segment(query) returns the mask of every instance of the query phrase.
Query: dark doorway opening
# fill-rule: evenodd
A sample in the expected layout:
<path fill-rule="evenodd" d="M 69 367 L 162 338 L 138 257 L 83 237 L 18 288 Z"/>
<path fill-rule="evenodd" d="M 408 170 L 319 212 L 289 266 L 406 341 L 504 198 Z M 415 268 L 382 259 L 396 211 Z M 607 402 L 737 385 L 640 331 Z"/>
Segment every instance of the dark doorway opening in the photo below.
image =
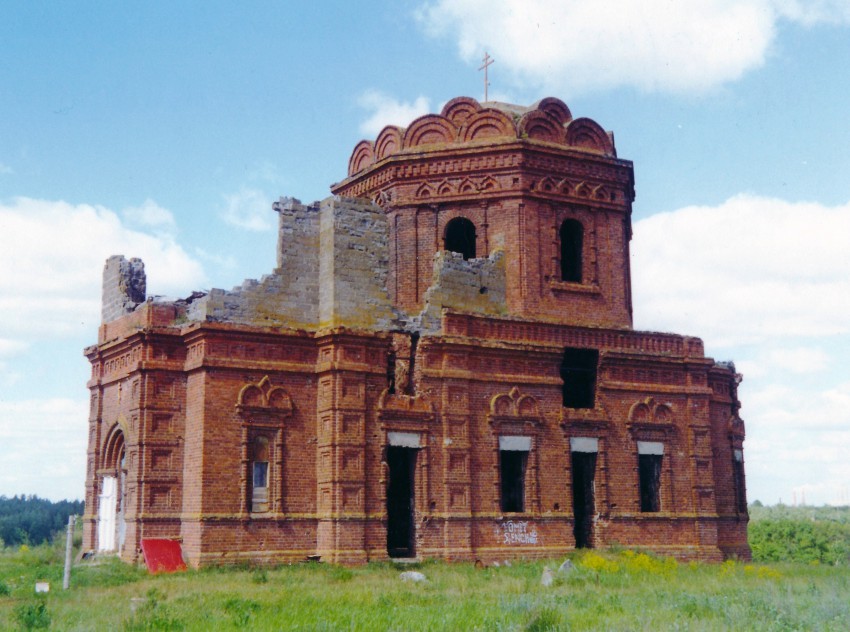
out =
<path fill-rule="evenodd" d="M 389 480 L 387 488 L 387 549 L 390 557 L 411 557 L 415 555 L 414 543 L 415 539 L 414 516 L 415 465 L 418 450 L 413 448 L 390 446 L 387 449 L 387 462 L 389 473 Z"/>
<path fill-rule="evenodd" d="M 593 548 L 593 517 L 595 513 L 594 480 L 597 454 L 593 452 L 574 452 L 572 454 L 573 502 L 574 522 L 574 532 L 576 548 Z"/>
<path fill-rule="evenodd" d="M 500 450 L 501 500 L 501 510 L 506 513 L 525 512 L 524 502 L 525 474 L 528 453 L 524 451 L 508 450 Z"/>

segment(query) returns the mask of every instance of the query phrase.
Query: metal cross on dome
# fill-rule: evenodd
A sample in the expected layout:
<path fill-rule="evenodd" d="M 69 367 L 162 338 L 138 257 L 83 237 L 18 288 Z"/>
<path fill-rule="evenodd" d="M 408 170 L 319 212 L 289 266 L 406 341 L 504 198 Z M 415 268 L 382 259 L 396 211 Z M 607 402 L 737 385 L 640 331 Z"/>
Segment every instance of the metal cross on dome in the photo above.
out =
<path fill-rule="evenodd" d="M 488 68 L 493 62 L 494 64 L 494 59 L 490 57 L 488 52 L 485 51 L 485 55 L 483 59 L 483 65 L 477 70 L 484 70 L 484 101 L 487 102 L 488 100 L 488 89 L 489 85 L 488 76 Z"/>

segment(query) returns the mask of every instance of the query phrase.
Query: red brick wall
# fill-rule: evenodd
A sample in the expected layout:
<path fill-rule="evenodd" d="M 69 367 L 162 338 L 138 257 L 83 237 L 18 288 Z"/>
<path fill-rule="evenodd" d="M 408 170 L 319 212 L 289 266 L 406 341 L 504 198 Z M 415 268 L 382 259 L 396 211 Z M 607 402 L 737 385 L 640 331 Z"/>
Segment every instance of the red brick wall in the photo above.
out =
<path fill-rule="evenodd" d="M 240 293 L 217 291 L 222 308 L 194 321 L 184 304 L 143 303 L 133 312 L 101 326 L 98 345 L 85 350 L 92 364 L 84 546 L 96 547 L 97 491 L 102 475 L 114 472 L 119 429 L 127 451 L 127 540 L 121 555 L 135 560 L 141 537 L 180 537 L 189 564 L 290 561 L 317 554 L 330 562 L 355 563 L 387 558 L 388 433 L 413 433 L 419 437 L 415 471 L 415 553 L 421 557 L 488 560 L 561 555 L 575 547 L 571 438 L 597 439 L 592 545 L 642 547 L 690 559 L 748 557 L 745 513 L 732 466 L 744 438 L 733 366 L 715 365 L 696 338 L 632 331 L 629 252 L 633 165 L 616 157 L 611 139 L 588 119 L 572 121 L 566 106 L 549 98 L 535 115 L 523 109 L 514 120 L 463 99 L 448 104 L 443 119 L 456 127 L 457 137 L 370 157 L 379 147 L 361 143 L 349 178 L 332 189 L 337 194 L 375 199 L 387 215 L 388 227 L 377 207 L 337 201 L 344 231 L 354 234 L 359 216 L 369 217 L 376 244 L 340 240 L 340 267 L 325 266 L 325 275 L 351 275 L 358 253 L 368 251 L 376 282 L 342 290 L 323 330 L 307 305 L 297 325 L 274 312 L 290 296 L 279 290 L 314 278 L 297 253 L 318 243 L 315 218 L 303 220 L 304 243 L 287 241 L 285 283 L 248 283 L 250 299 L 239 303 L 239 325 L 223 305 Z M 388 354 L 409 363 L 417 314 L 434 279 L 434 255 L 441 250 L 447 223 L 462 216 L 476 224 L 476 256 L 504 250 L 504 303 L 475 314 L 435 309 L 433 328 L 422 326 L 411 372 L 412 388 L 389 392 Z M 565 408 L 560 367 L 566 347 L 599 352 L 594 408 Z M 501 502 L 499 436 L 528 438 L 523 512 L 503 513 Z M 662 445 L 659 512 L 641 512 L 638 442 Z M 560 226 L 566 218 L 582 222 L 584 234 L 581 284 L 560 279 Z M 259 435 L 269 438 L 269 510 L 251 511 L 251 442 Z M 500 129 L 487 143 L 472 138 L 464 107 Z M 383 316 L 348 322 L 363 300 Z M 456 258 L 441 270 L 445 281 L 462 261 Z M 496 256 L 489 271 L 497 278 L 502 261 Z M 458 295 L 460 309 L 477 309 Z M 278 288 L 273 302 L 262 297 Z"/>

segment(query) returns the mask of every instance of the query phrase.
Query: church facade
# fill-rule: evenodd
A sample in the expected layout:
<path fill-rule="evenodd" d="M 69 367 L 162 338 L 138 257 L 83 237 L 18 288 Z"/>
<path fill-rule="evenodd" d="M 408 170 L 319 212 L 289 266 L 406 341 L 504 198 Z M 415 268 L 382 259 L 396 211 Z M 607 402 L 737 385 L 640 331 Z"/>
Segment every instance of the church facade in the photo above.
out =
<path fill-rule="evenodd" d="M 102 321 L 97 344 L 85 349 L 92 366 L 84 547 L 136 560 L 144 538 L 178 538 L 189 565 L 296 561 L 310 557 L 345 564 L 392 558 L 495 559 L 559 556 L 578 547 L 635 546 L 685 559 L 749 558 L 741 419 L 735 366 L 706 358 L 699 338 L 633 330 L 629 248 L 634 187 L 632 163 L 617 157 L 612 135 L 552 97 L 525 107 L 459 97 L 403 129 L 391 126 L 353 148 L 346 179 L 330 187 L 334 196 L 313 205 L 282 197 L 272 208 L 279 216 L 277 268 L 230 291 L 215 290 L 172 302 L 147 298 L 143 262 L 115 255 L 104 268 Z"/>

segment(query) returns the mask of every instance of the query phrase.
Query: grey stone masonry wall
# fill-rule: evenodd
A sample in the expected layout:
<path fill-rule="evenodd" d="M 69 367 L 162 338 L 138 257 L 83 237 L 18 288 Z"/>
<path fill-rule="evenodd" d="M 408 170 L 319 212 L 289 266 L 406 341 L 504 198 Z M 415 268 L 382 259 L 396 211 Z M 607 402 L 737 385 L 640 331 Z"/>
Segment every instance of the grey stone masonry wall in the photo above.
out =
<path fill-rule="evenodd" d="M 110 322 L 134 311 L 137 306 L 146 300 L 146 277 L 143 260 L 136 258 L 132 258 L 128 260 L 122 255 L 112 255 L 106 262 L 104 266 L 102 289 L 102 322 Z"/>
<path fill-rule="evenodd" d="M 424 295 L 425 306 L 418 318 L 423 333 L 436 333 L 441 328 L 441 313 L 443 308 L 450 308 L 458 311 L 494 315 L 507 315 L 505 262 L 503 250 L 496 250 L 487 257 L 467 260 L 463 260 L 463 254 L 447 251 L 438 251 L 434 257 L 434 265 L 433 282 Z"/>
<path fill-rule="evenodd" d="M 304 205 L 294 198 L 282 198 L 272 206 L 279 214 L 278 245 L 278 266 L 273 273 L 262 277 L 259 281 L 250 279 L 232 290 L 212 289 L 208 295 L 192 302 L 186 316 L 191 320 L 208 320 L 222 322 L 235 322 L 260 326 L 266 325 L 283 326 L 299 329 L 315 329 L 318 323 L 319 237 L 319 204 Z"/>
<path fill-rule="evenodd" d="M 278 267 L 260 280 L 246 280 L 242 286 L 229 291 L 214 289 L 188 306 L 187 317 L 191 320 L 206 320 L 263 326 L 268 325 L 313 330 L 318 328 L 343 326 L 363 330 L 382 330 L 397 327 L 399 320 L 391 305 L 386 285 L 388 274 L 388 224 L 383 210 L 367 201 L 331 197 L 319 204 L 305 205 L 292 198 L 282 198 L 273 205 L 279 215 Z"/>
<path fill-rule="evenodd" d="M 279 215 L 277 267 L 276 273 L 288 279 L 289 300 L 297 304 L 306 306 L 315 311 L 318 307 L 319 231 L 319 203 L 315 202 L 309 205 L 304 205 L 298 199 L 281 197 L 272 207 Z"/>
<path fill-rule="evenodd" d="M 389 225 L 383 210 L 369 201 L 335 197 L 330 197 L 322 201 L 320 215 L 319 295 L 320 299 L 319 320 L 322 327 L 346 326 L 356 329 L 383 330 L 398 327 L 398 318 L 391 305 L 387 288 L 389 257 Z"/>

